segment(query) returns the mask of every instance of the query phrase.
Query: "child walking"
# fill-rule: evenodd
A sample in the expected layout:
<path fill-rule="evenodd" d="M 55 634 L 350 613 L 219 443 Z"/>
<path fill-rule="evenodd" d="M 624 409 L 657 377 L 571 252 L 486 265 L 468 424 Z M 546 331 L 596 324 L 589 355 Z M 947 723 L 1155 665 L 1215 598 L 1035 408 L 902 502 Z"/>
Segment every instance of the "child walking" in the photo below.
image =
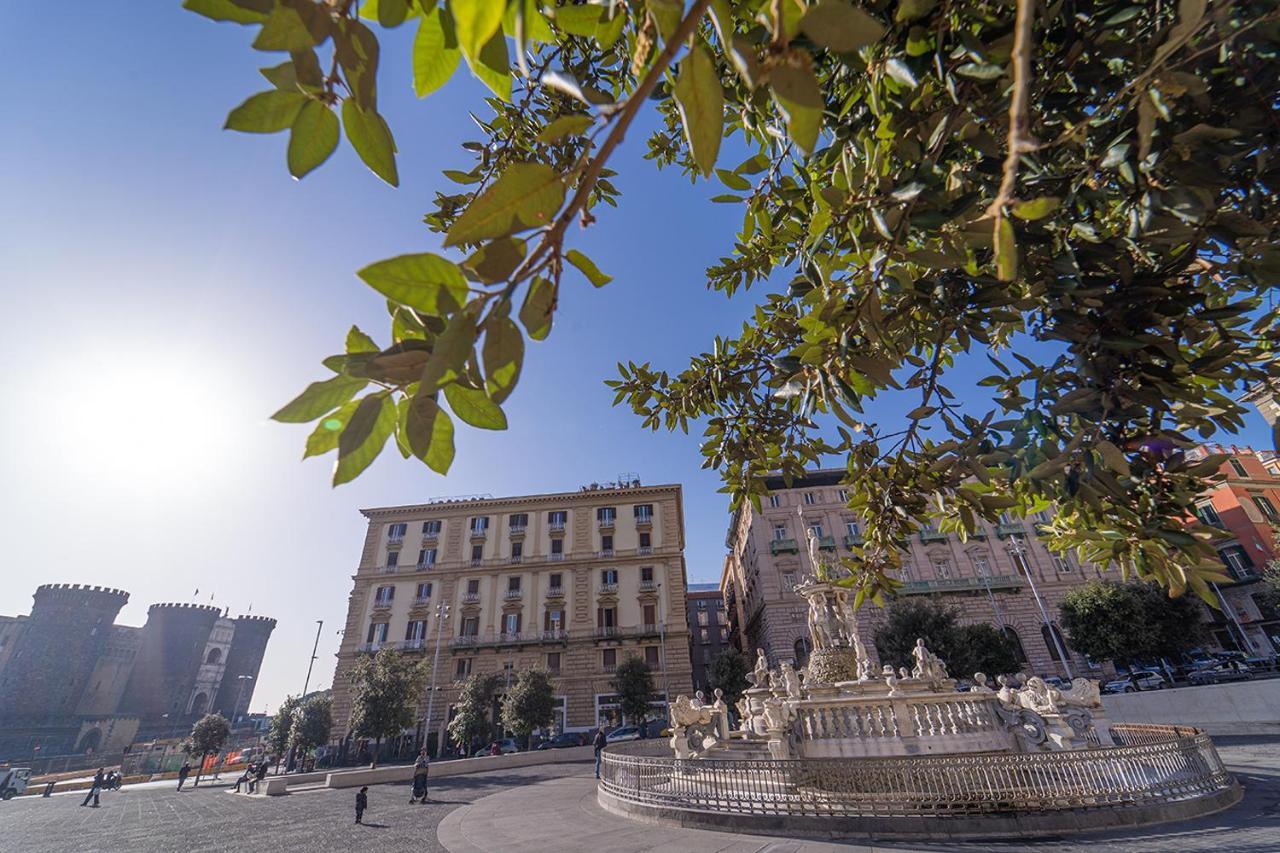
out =
<path fill-rule="evenodd" d="M 367 796 L 368 787 L 364 785 L 357 794 L 355 806 L 356 813 L 355 824 L 362 824 L 362 816 L 368 806 L 368 794 Z"/>

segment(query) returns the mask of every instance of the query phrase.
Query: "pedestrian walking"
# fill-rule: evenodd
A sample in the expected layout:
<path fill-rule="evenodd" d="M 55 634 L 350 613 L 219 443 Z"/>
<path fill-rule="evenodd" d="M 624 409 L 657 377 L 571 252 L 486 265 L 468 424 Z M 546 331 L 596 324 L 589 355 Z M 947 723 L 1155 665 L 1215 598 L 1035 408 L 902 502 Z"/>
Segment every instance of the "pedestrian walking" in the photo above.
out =
<path fill-rule="evenodd" d="M 597 779 L 600 779 L 602 757 L 602 751 L 607 742 L 603 724 L 598 728 L 593 740 L 594 753 L 595 759 L 595 775 Z"/>
<path fill-rule="evenodd" d="M 356 813 L 355 824 L 362 824 L 362 818 L 364 813 L 368 807 L 368 786 L 363 786 L 357 794 L 355 805 Z"/>
<path fill-rule="evenodd" d="M 81 804 L 81 806 L 88 806 L 92 799 L 92 807 L 96 808 L 99 807 L 99 801 L 100 793 L 105 781 L 105 777 L 104 768 L 100 767 L 93 778 L 92 785 L 90 790 Z"/>
<path fill-rule="evenodd" d="M 178 783 L 177 790 L 181 791 L 185 783 L 191 772 L 191 766 L 189 759 L 184 761 L 178 772 Z"/>
<path fill-rule="evenodd" d="M 422 804 L 426 804 L 428 791 L 429 757 L 427 750 L 423 748 L 414 764 L 413 789 L 409 803 L 413 804 L 416 800 Z"/>

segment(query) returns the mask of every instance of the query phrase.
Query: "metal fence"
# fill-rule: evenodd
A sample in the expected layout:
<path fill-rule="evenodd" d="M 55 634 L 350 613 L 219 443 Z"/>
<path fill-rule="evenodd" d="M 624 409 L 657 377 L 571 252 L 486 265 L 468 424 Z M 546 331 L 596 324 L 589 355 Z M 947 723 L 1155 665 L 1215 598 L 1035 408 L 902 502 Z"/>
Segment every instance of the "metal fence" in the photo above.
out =
<path fill-rule="evenodd" d="M 666 745 L 662 741 L 612 745 L 603 752 L 601 788 L 621 801 L 658 808 L 735 814 L 846 817 L 936 815 L 1074 809 L 1165 802 L 1202 797 L 1233 785 L 1208 735 L 1184 727 L 1115 725 L 1112 729 L 1120 746 L 1037 753 L 989 753 L 901 758 L 774 760 L 728 759 L 682 759 L 654 754 Z"/>

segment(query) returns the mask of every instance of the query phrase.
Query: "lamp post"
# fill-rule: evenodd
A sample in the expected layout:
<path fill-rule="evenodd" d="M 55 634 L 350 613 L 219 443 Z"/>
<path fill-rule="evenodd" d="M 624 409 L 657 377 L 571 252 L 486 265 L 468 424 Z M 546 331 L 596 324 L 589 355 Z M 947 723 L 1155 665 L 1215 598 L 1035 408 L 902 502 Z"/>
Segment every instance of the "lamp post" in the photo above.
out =
<path fill-rule="evenodd" d="M 437 636 L 433 657 L 428 702 L 426 725 L 426 741 L 429 746 L 432 731 L 433 717 L 432 717 L 436 687 L 436 681 L 439 655 L 442 642 L 442 634 L 444 625 L 448 618 L 450 609 L 449 604 L 442 603 L 435 608 Z M 437 758 L 441 753 L 439 738 L 437 738 Z"/>
<path fill-rule="evenodd" d="M 1213 589 L 1230 621 L 1234 624 L 1240 639 L 1237 644 L 1242 646 L 1240 650 L 1247 655 L 1254 651 L 1253 645 L 1239 620 L 1235 608 L 1229 603 L 1216 582 L 1211 582 Z"/>
<path fill-rule="evenodd" d="M 304 689 L 302 693 L 302 697 L 306 697 L 314 663 L 317 658 L 317 653 L 321 630 L 323 626 L 323 620 L 317 620 L 317 631 L 312 654 L 310 658 L 307 674 L 304 684 Z"/>
<path fill-rule="evenodd" d="M 665 620 L 662 606 L 663 602 L 662 585 L 660 581 L 655 588 L 658 594 L 658 624 L 660 640 L 660 663 L 662 672 L 664 700 L 670 707 L 669 683 L 667 674 L 665 640 Z"/>
<path fill-rule="evenodd" d="M 243 700 L 243 694 L 246 681 L 252 681 L 254 676 L 248 675 L 237 675 L 237 681 L 239 682 L 234 717 L 238 720 L 242 715 L 240 710 Z"/>
<path fill-rule="evenodd" d="M 1006 626 L 989 582 L 988 572 L 984 570 L 979 570 L 979 574 L 989 598 L 997 624 L 1003 634 Z"/>
<path fill-rule="evenodd" d="M 1037 587 L 1030 564 L 1026 557 L 1028 552 L 1018 536 L 1014 536 L 1006 549 L 1014 560 L 1016 568 L 1021 568 L 1032 591 L 1047 632 L 1069 680 L 1074 678 L 1069 659 L 1068 653 L 1060 641 L 1058 633 L 1051 622 L 1044 604 Z"/>

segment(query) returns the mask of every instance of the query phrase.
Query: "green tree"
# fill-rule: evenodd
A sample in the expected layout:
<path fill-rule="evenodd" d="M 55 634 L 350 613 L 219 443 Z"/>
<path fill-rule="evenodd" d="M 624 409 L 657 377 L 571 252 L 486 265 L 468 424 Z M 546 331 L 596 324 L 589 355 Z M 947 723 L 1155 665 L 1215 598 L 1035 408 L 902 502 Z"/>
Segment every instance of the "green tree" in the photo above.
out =
<path fill-rule="evenodd" d="M 618 696 L 619 707 L 625 719 L 636 725 L 642 724 L 648 715 L 654 692 L 652 673 L 651 669 L 645 661 L 637 657 L 629 657 L 617 666 L 611 684 Z"/>
<path fill-rule="evenodd" d="M 414 723 L 415 707 L 425 679 L 425 672 L 421 663 L 391 650 L 382 650 L 370 655 L 361 655 L 348 675 L 352 684 L 352 706 L 351 729 L 354 736 L 374 739 L 375 743 L 371 766 L 376 768 L 382 739 L 396 736 Z"/>
<path fill-rule="evenodd" d="M 289 746 L 304 755 L 328 741 L 332 723 L 332 699 L 330 694 L 324 693 L 311 696 L 299 705 L 293 716 L 289 739 Z"/>
<path fill-rule="evenodd" d="M 265 739 L 267 748 L 275 758 L 278 767 L 280 761 L 288 747 L 293 725 L 294 716 L 300 704 L 300 697 L 288 696 L 281 704 L 272 719 Z"/>
<path fill-rule="evenodd" d="M 492 713 L 493 701 L 502 679 L 497 675 L 473 673 L 463 683 L 458 700 L 454 705 L 454 716 L 448 725 L 449 735 L 465 752 L 469 752 L 473 741 L 478 738 L 488 738 L 492 733 L 493 726 Z"/>
<path fill-rule="evenodd" d="M 874 639 L 881 661 L 897 668 L 913 666 L 912 652 L 918 639 L 924 639 L 926 646 L 944 662 L 950 675 L 957 678 L 967 678 L 978 671 L 992 675 L 1014 672 L 1018 669 L 1017 657 L 1011 640 L 991 626 L 982 624 L 958 625 L 959 612 L 927 598 L 895 598 L 885 609 L 885 621 L 875 633 Z"/>
<path fill-rule="evenodd" d="M 228 737 L 231 729 L 230 723 L 222 714 L 213 713 L 204 715 L 194 724 L 188 740 L 182 747 L 188 755 L 198 757 L 197 774 L 194 786 L 198 786 L 206 756 L 220 752 Z"/>
<path fill-rule="evenodd" d="M 1071 646 L 1094 659 L 1124 661 L 1165 657 L 1176 660 L 1180 653 L 1196 646 L 1203 636 L 1201 609 L 1197 602 L 1184 598 L 1170 598 L 1164 590 L 1151 583 L 1123 583 L 1095 581 L 1071 590 L 1060 605 L 1060 620 Z"/>
<path fill-rule="evenodd" d="M 501 718 L 504 728 L 526 738 L 536 729 L 548 729 L 552 724 L 556 707 L 555 686 L 550 674 L 546 670 L 534 668 L 521 671 L 504 694 L 501 709 Z"/>
<path fill-rule="evenodd" d="M 705 278 L 729 297 L 771 281 L 737 336 L 719 337 L 684 369 L 628 361 L 610 384 L 649 429 L 705 424 L 705 465 L 720 469 L 735 503 L 761 501 L 770 471 L 792 477 L 830 453 L 844 456 L 849 509 L 865 519 L 864 544 L 845 560 L 859 602 L 891 592 L 902 556 L 895 544 L 928 523 L 965 536 L 1006 512 L 1020 516 L 1056 504 L 1048 541 L 1055 549 L 1212 600 L 1208 582 L 1222 575 L 1209 528 L 1190 519 L 1192 506 L 1222 459 L 1189 459 L 1186 448 L 1242 426 L 1241 385 L 1279 382 L 1280 304 L 1265 300 L 1280 274 L 1280 155 L 1275 93 L 1280 87 L 1280 12 L 1272 0 L 1049 4 L 1028 0 L 771 0 L 542 5 L 526 1 L 185 0 L 200 15 L 253 27 L 253 47 L 283 61 L 261 71 L 270 85 L 230 112 L 226 127 L 252 133 L 289 132 L 286 166 L 298 178 L 325 162 L 343 136 L 382 181 L 399 184 L 395 140 L 378 102 L 379 28 L 415 27 L 411 78 L 420 97 L 445 85 L 461 61 L 493 92 L 474 113 L 482 137 L 462 143 L 471 165 L 444 172 L 457 189 L 438 194 L 424 221 L 442 236 L 441 252 L 403 254 L 367 265 L 357 274 L 387 301 L 391 331 L 381 342 L 353 327 L 343 352 L 323 360 L 329 373 L 273 416 L 284 423 L 315 423 L 304 455 L 335 453 L 334 485 L 356 478 L 388 444 L 443 474 L 453 461 L 455 423 L 504 430 L 503 404 L 518 383 L 527 344 L 550 334 L 566 270 L 600 287 L 611 281 L 571 240 L 621 199 L 610 166 L 622 140 L 651 109 L 648 160 L 721 185 L 712 202 L 736 205 L 743 223 Z M 888 392 L 912 400 L 906 417 L 886 424 L 862 414 L 867 403 Z M 984 355 L 995 367 L 974 389 L 958 386 Z"/>
<path fill-rule="evenodd" d="M 707 669 L 707 685 L 713 690 L 722 689 L 724 701 L 732 708 L 749 685 L 746 675 L 751 669 L 741 653 L 734 648 L 722 652 L 713 659 Z"/>

